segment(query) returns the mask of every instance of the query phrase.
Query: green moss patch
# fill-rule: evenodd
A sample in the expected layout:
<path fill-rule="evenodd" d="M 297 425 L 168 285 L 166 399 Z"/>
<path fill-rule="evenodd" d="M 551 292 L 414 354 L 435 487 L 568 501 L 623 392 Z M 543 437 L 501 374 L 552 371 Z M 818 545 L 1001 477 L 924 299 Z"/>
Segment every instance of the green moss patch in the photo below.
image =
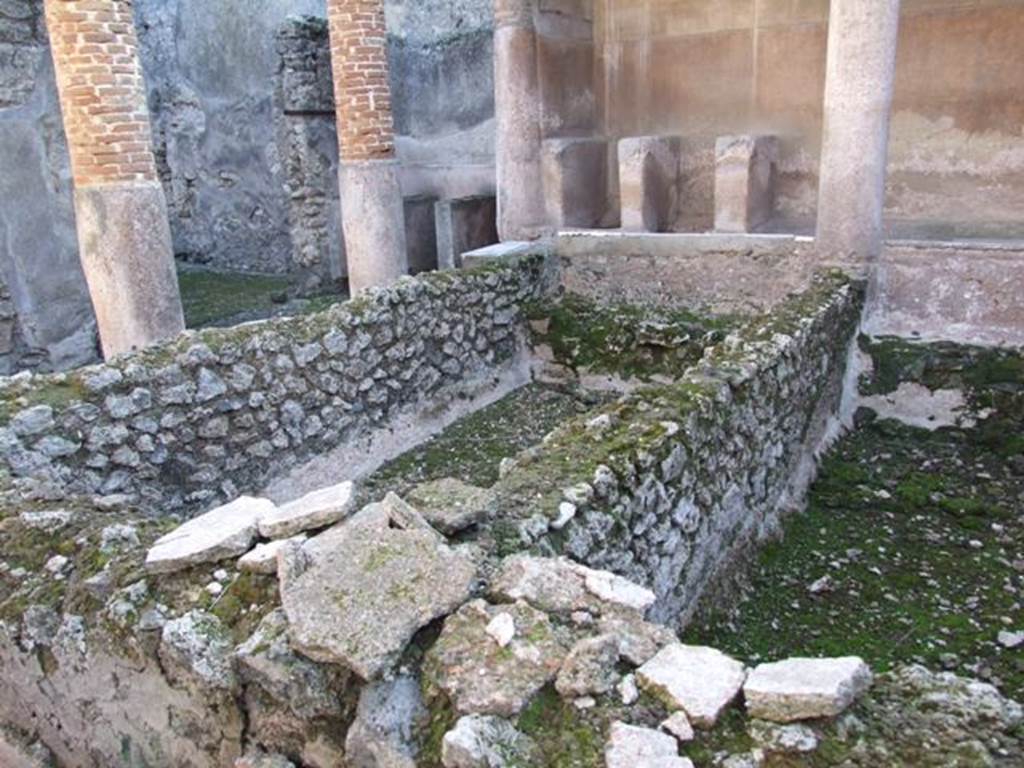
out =
<path fill-rule="evenodd" d="M 862 655 L 877 671 L 912 662 L 992 681 L 1013 698 L 1024 694 L 1024 666 L 1019 653 L 1000 646 L 998 632 L 1024 630 L 1024 519 L 1019 515 L 1024 498 L 1024 458 L 1019 441 L 1024 428 L 1020 359 L 1002 351 L 983 356 L 978 350 L 944 345 L 932 349 L 885 341 L 874 379 L 865 382 L 869 392 L 892 388 L 909 379 L 937 387 L 966 386 L 970 401 L 995 409 L 977 428 L 924 431 L 889 421 L 872 423 L 842 440 L 826 458 L 810 494 L 808 511 L 787 521 L 784 539 L 765 548 L 752 566 L 749 588 L 736 610 L 713 610 L 689 630 L 687 640 L 718 646 L 752 662 L 801 655 Z"/>
<path fill-rule="evenodd" d="M 580 296 L 571 294 L 554 301 L 540 302 L 528 307 L 534 345 L 549 345 L 558 362 L 578 372 L 612 374 L 628 379 L 650 380 L 655 375 L 677 376 L 699 359 L 706 347 L 719 341 L 726 332 L 738 324 L 737 317 L 703 317 L 689 312 L 664 310 L 634 305 L 602 305 Z"/>

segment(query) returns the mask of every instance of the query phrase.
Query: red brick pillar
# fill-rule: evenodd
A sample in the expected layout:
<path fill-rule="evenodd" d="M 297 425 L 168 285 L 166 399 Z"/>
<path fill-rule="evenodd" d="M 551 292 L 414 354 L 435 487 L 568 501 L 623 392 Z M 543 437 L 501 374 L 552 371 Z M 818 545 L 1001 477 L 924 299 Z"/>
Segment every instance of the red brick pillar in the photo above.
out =
<path fill-rule="evenodd" d="M 534 23 L 534 0 L 495 0 L 495 81 L 498 223 L 499 235 L 503 241 L 535 239 L 548 231 L 541 165 L 542 134 L 537 36 Z"/>
<path fill-rule="evenodd" d="M 104 355 L 109 357 L 177 335 L 185 329 L 173 257 L 166 202 L 155 168 L 143 75 L 137 51 L 132 0 L 45 0 L 45 11 L 74 180 L 76 220 L 81 259 L 98 322 Z"/>
<path fill-rule="evenodd" d="M 353 295 L 369 287 L 387 285 L 408 272 L 402 196 L 397 173 L 387 51 L 387 38 L 383 0 L 328 0 L 327 5 L 339 139 L 341 196 L 349 285 Z"/>

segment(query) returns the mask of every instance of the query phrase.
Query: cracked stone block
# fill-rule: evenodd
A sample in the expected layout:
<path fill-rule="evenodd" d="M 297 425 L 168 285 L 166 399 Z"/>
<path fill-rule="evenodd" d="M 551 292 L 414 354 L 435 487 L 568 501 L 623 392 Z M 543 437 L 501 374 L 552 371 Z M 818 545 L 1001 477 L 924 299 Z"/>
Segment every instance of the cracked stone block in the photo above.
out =
<path fill-rule="evenodd" d="M 454 611 L 469 598 L 478 567 L 465 552 L 449 547 L 441 536 L 414 509 L 392 494 L 383 502 L 367 506 L 351 518 L 298 546 L 286 548 L 279 557 L 280 598 L 290 621 L 292 646 L 315 661 L 344 664 L 365 680 L 373 680 L 392 667 L 416 632 L 431 622 Z"/>

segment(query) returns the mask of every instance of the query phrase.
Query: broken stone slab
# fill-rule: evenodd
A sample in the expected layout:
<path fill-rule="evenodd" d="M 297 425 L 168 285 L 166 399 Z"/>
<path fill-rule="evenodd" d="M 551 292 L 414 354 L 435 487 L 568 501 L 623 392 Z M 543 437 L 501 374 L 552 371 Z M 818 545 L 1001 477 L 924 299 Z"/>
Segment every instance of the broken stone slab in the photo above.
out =
<path fill-rule="evenodd" d="M 784 723 L 802 720 L 837 716 L 849 707 L 872 684 L 872 674 L 864 661 L 856 657 L 827 659 L 795 658 L 780 662 L 760 665 L 751 672 L 744 687 L 747 708 L 751 716 L 758 719 Z"/>
<path fill-rule="evenodd" d="M 168 573 L 189 568 L 199 564 L 216 562 L 243 554 L 249 550 L 256 538 L 259 521 L 277 508 L 273 503 L 265 499 L 243 496 L 229 504 L 219 507 L 189 521 L 156 541 L 147 554 L 146 569 L 153 573 Z"/>
<path fill-rule="evenodd" d="M 384 502 L 369 505 L 352 517 L 298 546 L 286 547 L 279 555 L 278 571 L 282 604 L 290 621 L 293 647 L 315 661 L 344 664 L 366 681 L 378 677 L 395 663 L 415 633 L 434 620 L 452 612 L 469 599 L 478 568 L 472 557 L 447 545 L 442 537 L 415 510 L 391 493 Z"/>
<path fill-rule="evenodd" d="M 556 679 L 555 686 L 559 694 L 568 699 L 573 699 L 594 695 L 602 695 L 612 691 L 619 681 L 619 677 L 616 667 L 619 657 L 619 641 L 614 635 L 607 634 L 582 639 L 574 645 L 565 659 Z"/>
<path fill-rule="evenodd" d="M 355 720 L 348 730 L 345 747 L 346 764 L 358 768 L 416 768 L 417 748 L 416 732 L 429 716 L 422 699 L 418 680 L 410 676 L 404 675 L 391 680 L 368 684 L 361 692 Z"/>
<path fill-rule="evenodd" d="M 259 534 L 266 539 L 283 539 L 295 536 L 304 532 L 330 526 L 346 518 L 354 511 L 355 501 L 355 485 L 351 482 L 346 482 L 313 492 L 297 500 L 282 505 L 259 521 Z"/>
<path fill-rule="evenodd" d="M 238 567 L 240 571 L 265 575 L 274 575 L 277 571 L 278 554 L 286 547 L 301 544 L 309 538 L 304 533 L 298 536 L 258 545 L 238 560 Z"/>
<path fill-rule="evenodd" d="M 504 560 L 491 587 L 491 596 L 498 600 L 511 601 L 524 600 L 544 612 L 566 615 L 579 611 L 588 611 L 599 615 L 622 614 L 641 617 L 655 601 L 655 593 L 610 572 L 594 570 L 565 558 L 544 558 L 519 553 Z"/>
<path fill-rule="evenodd" d="M 27 528 L 54 533 L 58 532 L 72 523 L 76 516 L 73 511 L 62 509 L 34 511 L 27 511 L 20 513 L 19 518 L 21 523 Z"/>
<path fill-rule="evenodd" d="M 657 697 L 670 708 L 683 710 L 695 727 L 707 729 L 713 727 L 721 713 L 736 697 L 743 685 L 746 674 L 743 664 L 712 648 L 675 643 L 664 648 L 637 671 L 637 679 L 641 687 Z"/>
<path fill-rule="evenodd" d="M 448 697 L 458 714 L 484 714 L 505 717 L 515 717 L 544 686 L 555 679 L 570 644 L 568 637 L 552 624 L 548 616 L 522 601 L 511 605 L 493 606 L 482 600 L 474 600 L 447 619 L 438 640 L 427 655 L 426 666 L 430 678 Z M 487 633 L 487 628 L 495 617 L 503 613 L 511 615 L 517 630 L 516 635 L 503 649 Z"/>
<path fill-rule="evenodd" d="M 614 722 L 611 727 L 609 739 L 605 747 L 605 759 L 607 768 L 695 768 L 689 759 L 679 756 L 677 740 L 673 737 L 648 728 L 629 725 L 621 722 Z"/>
<path fill-rule="evenodd" d="M 449 536 L 460 532 L 489 518 L 495 513 L 497 506 L 497 497 L 494 491 L 469 485 L 451 477 L 417 485 L 407 496 L 408 501 L 417 508 L 427 521 L 441 532 Z"/>
<path fill-rule="evenodd" d="M 459 719 L 454 728 L 445 734 L 442 743 L 441 761 L 444 768 L 511 768 L 515 766 L 535 764 L 535 745 L 533 741 L 517 730 L 506 720 L 493 716 L 469 715 Z"/>
<path fill-rule="evenodd" d="M 248 640 L 235 650 L 235 659 L 239 676 L 244 684 L 257 686 L 273 700 L 286 707 L 297 717 L 305 719 L 336 717 L 344 714 L 341 696 L 352 687 L 349 672 L 335 665 L 319 665 L 296 654 L 289 644 L 287 619 L 283 610 L 277 609 L 266 616 Z"/>

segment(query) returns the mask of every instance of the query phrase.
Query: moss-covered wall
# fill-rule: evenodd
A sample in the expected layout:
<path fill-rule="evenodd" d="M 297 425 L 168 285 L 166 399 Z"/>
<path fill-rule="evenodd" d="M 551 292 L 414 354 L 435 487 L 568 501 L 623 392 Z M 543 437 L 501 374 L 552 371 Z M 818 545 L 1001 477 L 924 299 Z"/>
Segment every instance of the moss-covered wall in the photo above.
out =
<path fill-rule="evenodd" d="M 820 276 L 808 291 L 791 297 L 770 314 L 753 319 L 705 354 L 704 359 L 673 384 L 641 388 L 600 411 L 569 423 L 548 437 L 540 448 L 521 454 L 496 487 L 510 519 L 499 524 L 498 541 L 507 550 L 529 545 L 543 552 L 563 553 L 594 567 L 614 571 L 653 588 L 659 599 L 652 615 L 661 622 L 687 618 L 704 589 L 755 543 L 778 532 L 781 514 L 798 506 L 815 469 L 815 453 L 839 409 L 849 358 L 863 307 L 863 290 L 841 275 Z"/>

